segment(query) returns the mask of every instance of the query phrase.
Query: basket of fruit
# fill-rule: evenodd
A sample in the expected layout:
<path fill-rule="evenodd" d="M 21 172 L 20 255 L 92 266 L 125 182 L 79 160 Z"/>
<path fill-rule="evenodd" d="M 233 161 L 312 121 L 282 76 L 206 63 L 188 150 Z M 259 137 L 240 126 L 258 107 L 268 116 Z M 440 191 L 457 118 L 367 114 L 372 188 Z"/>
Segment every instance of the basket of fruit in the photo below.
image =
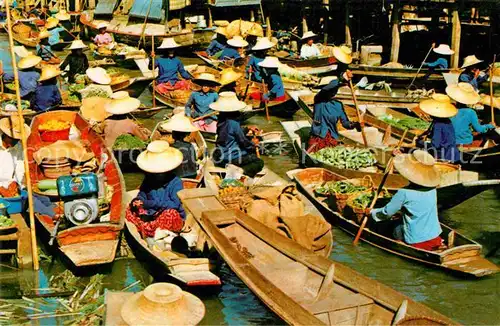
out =
<path fill-rule="evenodd" d="M 368 190 L 355 193 L 348 198 L 346 202 L 346 206 L 344 212 L 344 216 L 357 222 L 357 223 L 361 223 L 365 215 L 369 214 L 368 209 L 375 195 L 376 190 L 373 190 Z M 383 189 L 379 195 L 379 199 L 377 202 L 377 206 L 381 207 L 388 203 L 388 202 L 392 196 L 386 189 Z"/>
<path fill-rule="evenodd" d="M 317 195 L 322 196 L 333 197 L 335 202 L 334 206 L 337 212 L 342 214 L 346 205 L 348 198 L 354 194 L 359 192 L 366 191 L 374 186 L 373 182 L 370 176 L 366 176 L 363 178 L 359 178 L 336 181 L 330 181 L 326 182 L 314 190 Z"/>
<path fill-rule="evenodd" d="M 40 125 L 38 129 L 39 130 L 42 141 L 47 142 L 54 142 L 60 140 L 68 140 L 70 132 L 71 127 L 71 123 L 67 121 L 62 121 L 53 119 L 46 122 Z"/>
<path fill-rule="evenodd" d="M 224 179 L 220 185 L 219 193 L 218 193 L 220 201 L 228 208 L 232 208 L 241 209 L 244 204 L 252 199 L 251 195 L 247 189 L 240 181 L 232 179 Z"/>

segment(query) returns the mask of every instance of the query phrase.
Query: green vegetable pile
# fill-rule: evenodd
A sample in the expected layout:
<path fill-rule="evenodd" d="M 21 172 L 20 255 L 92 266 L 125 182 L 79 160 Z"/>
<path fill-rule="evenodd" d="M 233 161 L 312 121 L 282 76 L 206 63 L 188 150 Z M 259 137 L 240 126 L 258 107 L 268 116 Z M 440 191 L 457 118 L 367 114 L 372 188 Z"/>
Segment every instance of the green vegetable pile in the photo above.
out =
<path fill-rule="evenodd" d="M 2 108 L 4 109 L 8 106 L 6 105 L 11 105 L 17 108 L 17 100 L 12 99 L 14 100 L 3 101 L 2 104 Z M 26 100 L 21 100 L 21 109 L 24 110 L 28 109 L 30 106 L 30 102 Z"/>
<path fill-rule="evenodd" d="M 328 147 L 311 154 L 314 159 L 341 169 L 358 169 L 372 166 L 377 162 L 373 154 L 369 149 L 340 146 L 335 147 Z"/>
<path fill-rule="evenodd" d="M 238 180 L 234 179 L 224 179 L 221 183 L 219 187 L 222 189 L 230 187 L 244 187 L 244 184 Z"/>
<path fill-rule="evenodd" d="M 123 150 L 138 149 L 142 149 L 146 147 L 146 143 L 137 137 L 129 134 L 123 134 L 123 135 L 118 136 L 113 145 L 113 150 Z"/>
<path fill-rule="evenodd" d="M 7 217 L 3 215 L 0 215 L 0 227 L 5 227 L 12 226 L 14 223 L 14 221 Z"/>
<path fill-rule="evenodd" d="M 68 86 L 68 100 L 72 101 L 73 102 L 80 102 L 81 95 L 80 95 L 79 91 L 85 88 L 85 85 L 83 84 L 72 84 Z"/>
<path fill-rule="evenodd" d="M 329 181 L 323 185 L 316 188 L 315 191 L 320 194 L 326 195 L 341 194 L 348 194 L 366 190 L 367 188 L 363 186 L 357 186 L 347 181 Z"/>
<path fill-rule="evenodd" d="M 391 125 L 402 129 L 419 130 L 425 130 L 429 128 L 430 124 L 430 123 L 418 118 L 410 117 L 405 118 L 401 119 L 394 118 L 392 115 L 384 115 L 380 117 L 379 118 L 379 119 Z"/>
<path fill-rule="evenodd" d="M 374 198 L 375 192 L 370 192 L 366 193 L 367 192 L 360 194 L 352 201 L 354 207 L 365 209 L 368 208 Z M 381 192 L 379 199 L 380 198 L 391 198 L 392 196 L 391 194 L 385 191 Z"/>

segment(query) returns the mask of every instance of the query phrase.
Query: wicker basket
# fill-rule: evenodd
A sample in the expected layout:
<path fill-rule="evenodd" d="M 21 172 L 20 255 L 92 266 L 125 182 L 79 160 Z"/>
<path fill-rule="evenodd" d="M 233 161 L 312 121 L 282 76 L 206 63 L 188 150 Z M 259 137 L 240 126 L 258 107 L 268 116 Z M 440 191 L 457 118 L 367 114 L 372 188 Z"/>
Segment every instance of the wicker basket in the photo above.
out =
<path fill-rule="evenodd" d="M 247 188 L 243 187 L 233 187 L 236 191 L 225 193 L 221 189 L 219 192 L 219 198 L 222 203 L 228 208 L 240 209 L 240 210 L 244 208 L 248 202 L 252 200 L 252 197 L 250 193 Z"/>
<path fill-rule="evenodd" d="M 340 213 L 340 214 L 344 214 L 345 206 L 346 208 L 348 198 L 360 192 L 355 192 L 353 193 L 347 194 L 343 194 L 335 193 L 332 195 L 334 198 L 335 207 L 336 211 Z M 368 175 L 362 178 L 358 178 L 345 180 L 342 181 L 346 181 L 356 186 L 363 186 L 367 188 L 368 189 L 370 189 L 374 187 L 373 179 Z"/>
<path fill-rule="evenodd" d="M 368 214 L 367 207 L 359 207 L 354 204 L 354 200 L 359 196 L 363 194 L 367 194 L 374 193 L 374 190 L 369 190 L 365 191 L 358 192 L 353 194 L 347 199 L 346 204 L 344 211 L 344 215 L 345 217 L 355 221 L 359 224 L 363 221 L 364 216 Z M 384 189 L 380 194 L 377 202 L 377 206 L 383 206 L 391 199 L 386 195 L 388 195 L 388 191 Z"/>

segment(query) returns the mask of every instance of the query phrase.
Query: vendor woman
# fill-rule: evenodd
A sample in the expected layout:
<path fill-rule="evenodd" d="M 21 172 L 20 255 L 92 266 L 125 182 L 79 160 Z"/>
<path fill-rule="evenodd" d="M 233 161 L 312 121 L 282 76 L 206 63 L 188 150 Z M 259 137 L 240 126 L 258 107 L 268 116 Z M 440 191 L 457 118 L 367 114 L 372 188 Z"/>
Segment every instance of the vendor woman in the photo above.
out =
<path fill-rule="evenodd" d="M 110 47 L 113 43 L 113 38 L 110 33 L 107 32 L 107 27 L 109 26 L 105 23 L 99 23 L 97 27 L 99 32 L 98 33 L 93 39 L 94 43 L 99 47 Z"/>
<path fill-rule="evenodd" d="M 45 65 L 40 76 L 38 85 L 31 100 L 31 109 L 35 111 L 40 112 L 46 111 L 50 109 L 53 109 L 62 103 L 62 99 L 60 91 L 57 84 L 57 78 L 61 73 L 60 69 L 56 66 L 52 65 Z"/>
<path fill-rule="evenodd" d="M 448 57 L 454 54 L 454 52 L 448 45 L 444 44 L 440 44 L 437 48 L 433 48 L 434 56 L 434 60 L 431 62 L 425 62 L 422 67 L 427 67 L 433 69 L 448 69 L 449 66 L 448 61 Z"/>
<path fill-rule="evenodd" d="M 243 110 L 247 105 L 243 102 L 238 100 L 234 92 L 224 92 L 219 94 L 220 96 L 218 101 L 210 105 L 211 109 L 220 112 L 217 128 L 217 134 L 216 147 L 213 153 L 213 157 L 215 165 L 222 167 L 229 163 L 241 167 L 246 175 L 253 178 L 257 173 L 261 171 L 264 165 L 263 161 L 257 157 L 256 152 L 257 148 L 255 144 L 248 139 L 241 127 L 239 120 L 240 115 L 239 111 Z"/>
<path fill-rule="evenodd" d="M 155 68 L 158 67 L 159 71 L 156 87 L 158 91 L 166 93 L 166 92 L 176 90 L 190 90 L 190 83 L 187 81 L 191 79 L 191 77 L 185 69 L 183 64 L 179 58 L 175 54 L 175 49 L 179 47 L 173 38 L 166 38 L 157 49 L 167 53 L 166 54 L 155 60 Z M 179 75 L 185 79 L 183 80 L 179 80 Z M 152 59 L 150 62 L 150 68 L 152 68 Z"/>
<path fill-rule="evenodd" d="M 265 60 L 267 51 L 273 47 L 274 47 L 274 43 L 273 43 L 266 37 L 258 38 L 257 43 L 252 48 L 252 53 L 249 57 L 249 60 L 246 67 L 246 78 L 258 82 L 262 82 L 263 78 L 263 68 L 258 64 Z"/>
<path fill-rule="evenodd" d="M 459 82 L 463 82 L 471 84 L 476 91 L 480 90 L 479 89 L 479 85 L 484 82 L 488 80 L 488 74 L 480 70 L 480 64 L 484 61 L 478 59 L 474 54 L 469 56 L 465 57 L 462 67 L 463 71 L 459 76 Z"/>
<path fill-rule="evenodd" d="M 321 53 L 319 49 L 314 43 L 314 41 L 317 36 L 316 34 L 310 31 L 307 32 L 303 34 L 301 41 L 302 39 L 303 44 L 300 51 L 300 58 L 304 59 L 308 59 L 316 57 L 320 57 Z"/>
<path fill-rule="evenodd" d="M 207 73 L 201 73 L 193 82 L 202 88 L 198 91 L 192 92 L 185 106 L 185 115 L 194 119 L 205 116 L 206 117 L 193 123 L 202 131 L 213 133 L 216 133 L 217 127 L 217 115 L 209 116 L 206 115 L 214 111 L 209 108 L 209 105 L 217 101 L 219 95 L 212 89 L 220 85 L 213 74 Z"/>
<path fill-rule="evenodd" d="M 263 79 L 267 87 L 267 92 L 262 94 L 262 101 L 268 101 L 272 100 L 275 101 L 283 101 L 286 99 L 285 95 L 285 91 L 282 79 L 280 74 L 278 70 L 280 63 L 277 57 L 266 57 L 262 62 L 258 63 L 259 67 L 263 68 Z"/>
<path fill-rule="evenodd" d="M 339 145 L 339 134 L 337 129 L 337 125 L 339 120 L 344 128 L 349 129 L 353 129 L 359 125 L 359 123 L 354 123 L 350 121 L 344 111 L 343 104 L 334 98 L 340 86 L 338 79 L 334 79 L 329 84 L 322 88 L 314 98 L 314 113 L 312 127 L 308 145 L 307 152 L 312 153 L 326 147 L 333 147 Z"/>
<path fill-rule="evenodd" d="M 79 74 L 81 75 L 85 75 L 89 65 L 88 59 L 83 52 L 83 50 L 88 47 L 80 40 L 74 40 L 69 48 L 71 52 L 66 58 L 62 64 L 61 63 L 60 69 L 64 71 L 68 66 L 69 68 L 67 74 L 69 83 L 75 83 L 75 76 Z"/>
<path fill-rule="evenodd" d="M 248 47 L 248 42 L 244 40 L 241 36 L 234 36 L 233 38 L 227 41 L 227 46 L 223 50 L 220 56 L 220 59 L 225 60 L 237 59 L 243 57 L 244 48 Z"/>
<path fill-rule="evenodd" d="M 394 157 L 394 166 L 401 175 L 410 181 L 409 185 L 397 191 L 390 201 L 385 207 L 371 210 L 371 216 L 375 222 L 380 222 L 389 219 L 399 211 L 402 215 L 402 219 L 397 221 L 398 225 L 394 228 L 393 237 L 397 240 L 403 241 L 416 248 L 431 251 L 445 248 L 444 242 L 440 235 L 442 231 L 438 218 L 437 199 L 436 187 L 441 183 L 439 170 L 435 166 L 435 159 L 427 152 L 420 150 L 416 150 L 409 154 L 399 154 Z"/>
<path fill-rule="evenodd" d="M 479 121 L 476 111 L 470 107 L 480 102 L 480 97 L 471 84 L 465 83 L 458 83 L 458 84 L 447 86 L 446 91 L 447 95 L 453 100 L 457 102 L 458 113 L 454 117 L 450 118 L 454 128 L 456 141 L 457 145 L 471 145 L 474 139 L 472 129 L 478 133 L 485 134 L 490 130 L 496 129 L 494 125 L 488 124 L 482 125 Z M 489 133 L 489 135 L 497 141 L 499 136 L 496 132 Z"/>
<path fill-rule="evenodd" d="M 2 167 L 0 170 L 0 187 L 8 188 L 8 186 L 13 182 L 15 182 L 22 187 L 25 173 L 22 147 L 19 141 L 21 138 L 21 128 L 19 122 L 18 116 L 12 116 L 8 118 L 4 118 L 0 120 L 0 132 L 1 130 L 0 139 L 1 140 L 0 147 L 0 162 L 2 162 Z M 26 138 L 30 135 L 30 130 L 29 126 L 24 124 Z"/>
<path fill-rule="evenodd" d="M 337 62 L 337 68 L 334 75 L 340 80 L 338 81 L 345 82 L 351 79 L 352 75 L 350 70 L 348 70 L 348 66 L 352 63 L 352 50 L 348 47 L 344 45 L 333 48 L 333 54 Z"/>
<path fill-rule="evenodd" d="M 137 159 L 137 164 L 141 170 L 145 171 L 145 178 L 141 185 L 137 196 L 131 203 L 126 213 L 126 218 L 137 226 L 140 233 L 145 237 L 153 237 L 157 228 L 176 232 L 180 232 L 183 227 L 186 214 L 177 193 L 184 188 L 181 180 L 173 171 L 183 162 L 183 155 L 178 149 L 172 148 L 166 141 L 158 140 L 150 143 L 145 151 L 140 154 Z"/>
<path fill-rule="evenodd" d="M 220 53 L 226 46 L 227 40 L 226 35 L 226 31 L 225 27 L 217 27 L 216 31 L 214 32 L 216 33 L 215 37 L 211 42 L 206 51 L 209 56 L 216 56 L 220 55 Z"/>
<path fill-rule="evenodd" d="M 38 85 L 38 80 L 40 77 L 40 73 L 37 67 L 42 60 L 40 57 L 33 55 L 29 55 L 19 60 L 18 65 L 19 71 L 18 73 L 19 77 L 20 95 L 22 99 L 30 101 Z M 1 77 L 5 83 L 10 83 L 14 81 L 14 73 L 4 73 L 3 70 L 0 70 Z"/>

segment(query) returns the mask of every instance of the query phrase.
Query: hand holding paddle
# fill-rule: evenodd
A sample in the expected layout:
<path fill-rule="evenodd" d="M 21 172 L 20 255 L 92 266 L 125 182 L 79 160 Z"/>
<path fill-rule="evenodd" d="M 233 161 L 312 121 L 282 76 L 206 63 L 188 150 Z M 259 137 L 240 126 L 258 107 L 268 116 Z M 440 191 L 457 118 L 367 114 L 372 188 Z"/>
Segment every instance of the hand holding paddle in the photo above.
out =
<path fill-rule="evenodd" d="M 352 96 L 356 111 L 359 123 L 360 123 L 361 131 L 363 142 L 365 147 L 368 147 L 368 144 L 366 136 L 364 129 L 364 121 L 362 120 L 360 111 L 358 106 L 357 99 L 355 93 L 354 87 L 350 78 L 349 80 L 349 85 L 351 90 Z"/>
<path fill-rule="evenodd" d="M 412 80 L 411 84 L 406 88 L 409 89 L 413 86 L 413 84 L 414 82 L 418 76 L 420 72 L 428 57 L 432 51 L 435 47 L 435 43 L 433 43 L 427 54 L 421 64 L 416 74 Z"/>
<path fill-rule="evenodd" d="M 383 188 L 390 172 L 391 172 L 393 165 L 394 159 L 394 155 L 389 161 L 386 167 L 385 172 L 379 185 L 377 189 L 368 211 L 371 211 L 374 207 L 378 199 L 379 195 Z M 356 246 L 366 225 L 368 220 L 368 216 L 365 216 L 353 242 Z M 399 152 L 399 149 L 403 143 L 408 129 L 405 130 L 398 144 L 393 153 Z"/>

